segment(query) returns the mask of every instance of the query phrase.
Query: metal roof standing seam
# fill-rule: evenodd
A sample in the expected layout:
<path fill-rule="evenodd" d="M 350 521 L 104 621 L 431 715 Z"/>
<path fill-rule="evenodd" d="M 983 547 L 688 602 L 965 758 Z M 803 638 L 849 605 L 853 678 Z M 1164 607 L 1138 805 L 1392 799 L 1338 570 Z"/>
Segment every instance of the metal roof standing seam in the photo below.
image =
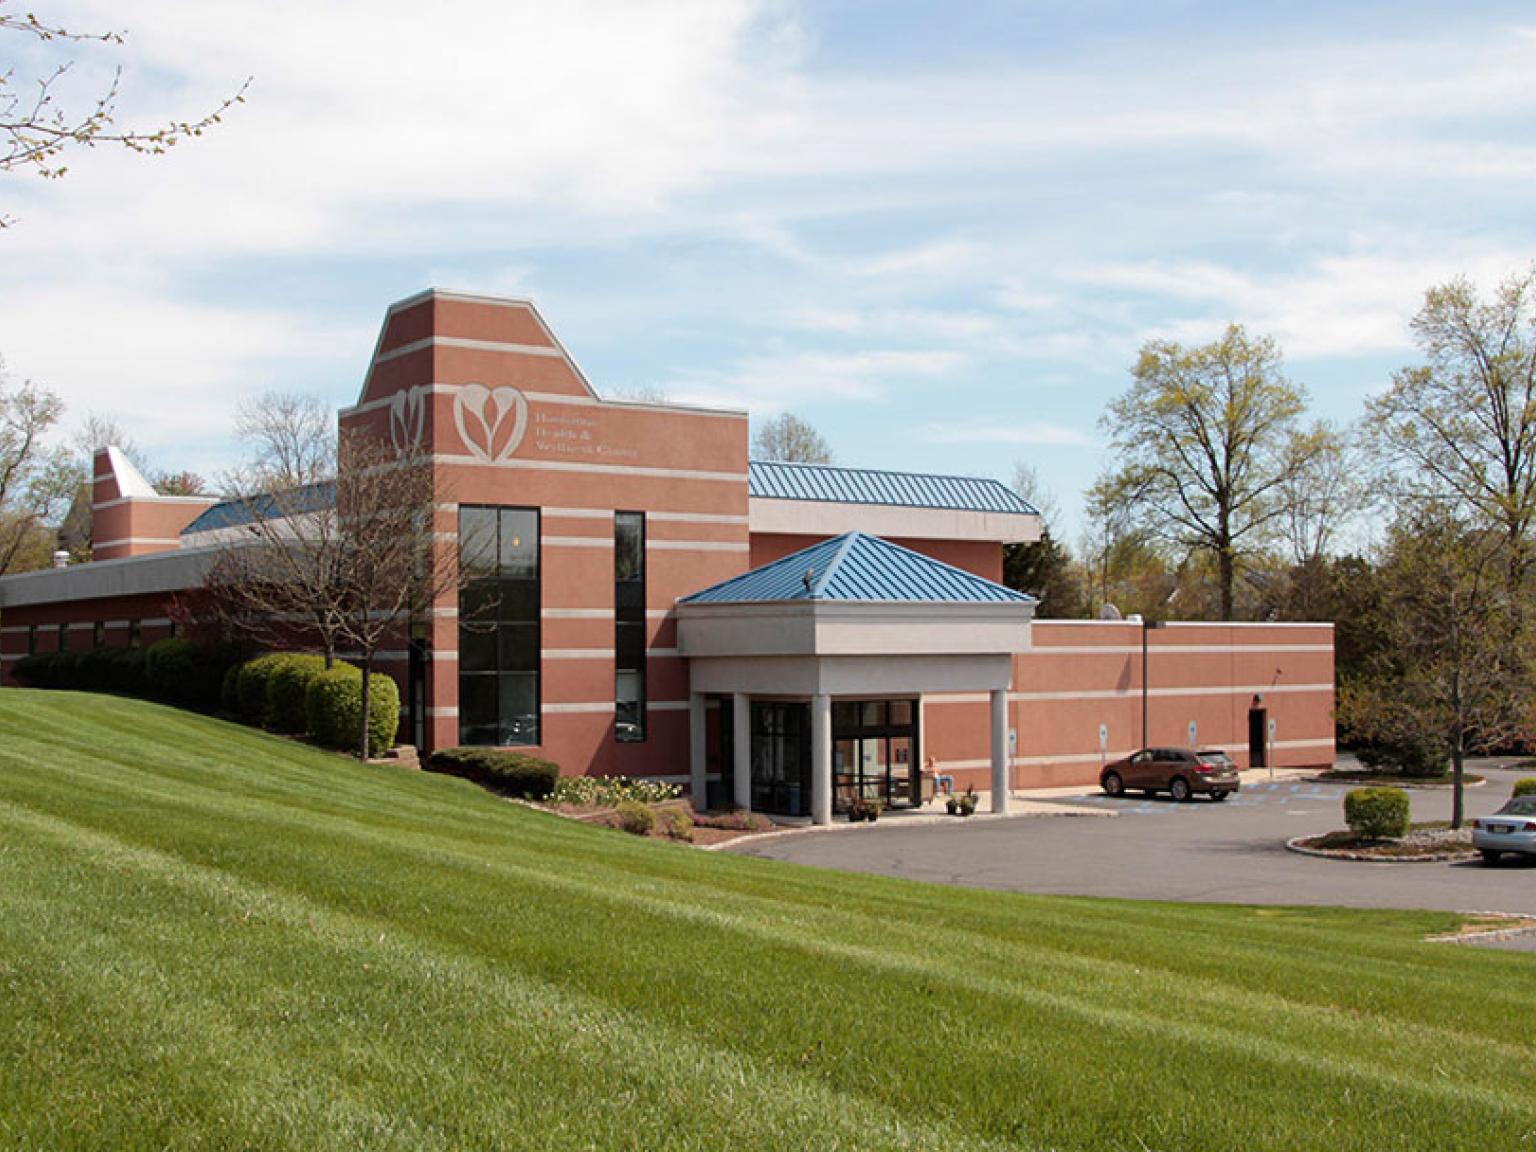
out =
<path fill-rule="evenodd" d="M 335 505 L 335 485 L 333 481 L 322 481 L 295 489 L 290 493 L 285 493 L 286 507 L 279 509 L 273 493 L 263 493 L 244 499 L 228 500 L 207 508 L 182 531 L 182 536 L 237 527 L 252 522 L 252 507 L 264 519 L 273 518 L 275 511 L 287 516 L 308 514 Z"/>
<path fill-rule="evenodd" d="M 749 494 L 754 497 L 1038 515 L 1038 510 L 995 479 L 861 469 L 771 461 L 753 461 L 749 463 Z"/>
<path fill-rule="evenodd" d="M 1034 598 L 878 537 L 855 531 L 822 542 L 681 599 L 680 603 L 740 603 L 815 600 L 867 602 L 1028 603 Z M 808 590 L 804 576 L 810 570 L 813 579 Z"/>

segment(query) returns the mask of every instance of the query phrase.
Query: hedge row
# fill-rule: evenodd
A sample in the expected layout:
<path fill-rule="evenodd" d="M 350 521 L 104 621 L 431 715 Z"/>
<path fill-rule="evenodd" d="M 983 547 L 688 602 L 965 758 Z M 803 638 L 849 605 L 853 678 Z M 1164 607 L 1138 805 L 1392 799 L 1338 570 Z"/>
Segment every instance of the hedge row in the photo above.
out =
<path fill-rule="evenodd" d="M 452 747 L 436 750 L 428 759 L 427 766 L 430 770 L 459 776 L 495 790 L 531 799 L 544 800 L 553 792 L 560 770 L 556 764 L 522 753 L 488 747 Z"/>
<path fill-rule="evenodd" d="M 221 688 L 226 710 L 248 723 L 281 733 L 307 735 L 319 745 L 349 751 L 358 747 L 362 707 L 362 674 L 354 665 L 339 663 L 328 670 L 319 654 L 282 652 L 261 655 L 232 668 L 223 679 Z M 375 673 L 370 676 L 369 755 L 378 757 L 392 747 L 401 716 L 398 688 L 390 676 Z"/>
<path fill-rule="evenodd" d="M 218 687 L 227 669 L 239 659 L 240 652 L 227 646 L 202 643 L 182 637 L 167 637 L 146 648 L 102 648 L 77 652 L 68 651 L 31 655 L 18 662 L 12 674 L 20 683 L 37 688 L 116 692 L 129 695 L 153 697 L 183 707 L 214 713 L 219 708 Z"/>

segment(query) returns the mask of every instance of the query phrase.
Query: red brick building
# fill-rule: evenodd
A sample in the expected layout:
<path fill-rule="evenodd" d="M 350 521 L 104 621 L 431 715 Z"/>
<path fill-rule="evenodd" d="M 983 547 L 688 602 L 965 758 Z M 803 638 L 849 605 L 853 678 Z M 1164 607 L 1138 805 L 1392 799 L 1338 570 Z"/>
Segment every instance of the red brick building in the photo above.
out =
<path fill-rule="evenodd" d="M 381 658 L 403 689 L 403 739 L 429 748 L 470 742 L 528 746 L 574 773 L 615 773 L 711 784 L 755 806 L 827 818 L 849 784 L 903 803 L 925 758 L 978 789 L 1003 780 L 1013 788 L 1092 782 L 1101 763 L 1147 743 L 1223 745 L 1244 765 L 1254 753 L 1288 766 L 1332 763 L 1332 625 L 1242 625 L 1034 622 L 1028 598 L 996 595 L 1004 543 L 1038 538 L 1038 515 L 998 482 L 964 477 L 748 462 L 748 420 L 744 412 L 601 399 L 531 303 L 430 291 L 389 307 L 357 404 L 341 413 L 343 428 L 368 428 L 401 449 L 430 449 L 436 481 L 435 530 L 474 576 Z M 106 448 L 96 456 L 92 563 L 0 579 L 0 674 L 29 652 L 151 642 L 172 630 L 172 604 L 196 584 L 239 523 L 240 506 L 156 495 L 120 453 Z M 496 591 L 495 621 L 460 611 L 459 599 Z"/>

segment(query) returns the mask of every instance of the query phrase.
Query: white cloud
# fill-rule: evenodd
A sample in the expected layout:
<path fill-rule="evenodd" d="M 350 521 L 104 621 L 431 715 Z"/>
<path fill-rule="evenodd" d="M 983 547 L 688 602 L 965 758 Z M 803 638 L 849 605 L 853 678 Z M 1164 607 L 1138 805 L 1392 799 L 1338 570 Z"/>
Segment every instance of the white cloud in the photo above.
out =
<path fill-rule="evenodd" d="M 1505 252 L 1466 247 L 1442 253 L 1414 252 L 1410 238 L 1398 237 L 1392 243 L 1361 244 L 1346 255 L 1321 257 L 1299 270 L 1266 274 L 1207 262 L 1144 263 L 1091 266 L 1078 270 L 1072 278 L 1087 286 L 1178 301 L 1198 309 L 1198 314 L 1178 316 L 1156 323 L 1142 336 L 1186 341 L 1209 340 L 1233 320 L 1277 338 L 1286 354 L 1297 359 L 1406 351 L 1414 346 L 1409 325 L 1428 287 L 1465 273 L 1488 288 L 1513 271 Z"/>
<path fill-rule="evenodd" d="M 999 416 L 996 420 L 963 424 L 931 424 L 926 429 L 928 437 L 934 442 L 944 444 L 984 444 L 1030 446 L 1065 446 L 1098 447 L 1098 442 L 1081 430 L 1065 425 L 1033 421 L 1015 421 Z"/>
<path fill-rule="evenodd" d="M 671 380 L 660 389 L 671 399 L 678 402 L 744 408 L 756 414 L 773 413 L 808 404 L 837 400 L 875 401 L 887 395 L 890 382 L 946 377 L 967 361 L 963 354 L 948 350 L 877 350 L 847 353 L 796 353 L 750 357 L 721 374 L 703 374 Z"/>

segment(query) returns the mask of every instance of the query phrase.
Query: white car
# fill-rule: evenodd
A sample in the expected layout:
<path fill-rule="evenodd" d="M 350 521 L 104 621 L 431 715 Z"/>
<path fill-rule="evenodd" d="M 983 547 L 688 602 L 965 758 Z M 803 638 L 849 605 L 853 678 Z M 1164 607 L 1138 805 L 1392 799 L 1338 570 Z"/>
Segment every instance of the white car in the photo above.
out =
<path fill-rule="evenodd" d="M 1492 816 L 1480 817 L 1472 821 L 1472 838 L 1474 847 L 1481 851 L 1484 864 L 1495 865 L 1505 852 L 1536 856 L 1536 795 L 1514 796 Z"/>

